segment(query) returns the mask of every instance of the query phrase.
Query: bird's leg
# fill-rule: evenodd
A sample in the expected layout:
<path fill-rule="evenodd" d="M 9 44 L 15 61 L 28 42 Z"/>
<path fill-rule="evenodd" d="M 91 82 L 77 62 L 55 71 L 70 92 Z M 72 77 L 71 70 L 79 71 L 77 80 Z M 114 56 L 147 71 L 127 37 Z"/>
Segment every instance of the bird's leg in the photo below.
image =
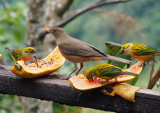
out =
<path fill-rule="evenodd" d="M 142 64 L 138 65 L 140 67 L 145 67 L 146 63 L 145 60 Z"/>
<path fill-rule="evenodd" d="M 77 64 L 78 63 L 74 63 L 74 70 L 70 73 L 66 79 L 68 80 L 71 75 L 78 69 Z"/>
<path fill-rule="evenodd" d="M 78 74 L 84 66 L 83 63 L 80 63 L 80 68 L 77 72 L 76 75 L 78 75 Z"/>
<path fill-rule="evenodd" d="M 100 84 L 101 82 L 102 88 L 103 86 L 104 81 L 103 80 L 99 80 Z"/>
<path fill-rule="evenodd" d="M 107 79 L 104 81 L 104 79 L 103 79 L 99 80 L 99 81 L 103 87 L 103 83 L 108 82 L 110 81 Z"/>
<path fill-rule="evenodd" d="M 103 88 L 103 82 L 102 81 L 98 81 L 101 83 L 101 84 Z"/>
<path fill-rule="evenodd" d="M 115 78 L 116 82 L 118 82 L 117 77 Z"/>

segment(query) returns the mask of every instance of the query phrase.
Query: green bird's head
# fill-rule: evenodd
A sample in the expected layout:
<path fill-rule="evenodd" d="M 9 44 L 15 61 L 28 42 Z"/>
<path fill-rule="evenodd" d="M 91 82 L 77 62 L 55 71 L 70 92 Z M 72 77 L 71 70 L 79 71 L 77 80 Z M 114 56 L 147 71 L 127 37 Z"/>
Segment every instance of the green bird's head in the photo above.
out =
<path fill-rule="evenodd" d="M 25 62 L 26 62 L 31 58 L 32 54 L 36 53 L 36 50 L 32 47 L 25 47 L 27 48 L 23 49 L 23 53 L 21 58 L 20 59 L 24 61 Z"/>
<path fill-rule="evenodd" d="M 131 43 L 127 43 L 123 45 L 121 49 L 121 54 L 125 53 L 129 53 L 131 48 L 133 44 Z"/>
<path fill-rule="evenodd" d="M 25 47 L 27 48 L 23 49 L 23 52 L 26 53 L 33 53 L 31 54 L 36 53 L 36 50 L 32 47 Z"/>
<path fill-rule="evenodd" d="M 89 68 L 91 69 L 86 70 L 85 75 L 86 78 L 90 80 L 90 79 L 93 80 L 94 75 L 95 77 L 95 72 L 94 68 Z"/>

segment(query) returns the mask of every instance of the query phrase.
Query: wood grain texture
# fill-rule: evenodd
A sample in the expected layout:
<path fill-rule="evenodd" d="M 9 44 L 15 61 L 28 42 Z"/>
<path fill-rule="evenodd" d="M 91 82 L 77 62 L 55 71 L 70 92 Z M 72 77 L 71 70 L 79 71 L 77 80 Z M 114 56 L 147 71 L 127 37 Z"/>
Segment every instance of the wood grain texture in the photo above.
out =
<path fill-rule="evenodd" d="M 89 91 L 79 91 L 73 88 L 66 80 L 61 80 L 57 78 L 59 77 L 52 75 L 46 75 L 48 76 L 32 79 L 27 79 L 21 78 L 16 76 L 10 72 L 10 67 L 4 66 L 5 69 L 0 69 L 0 93 L 14 95 L 23 96 L 35 98 L 43 100 L 53 101 L 57 102 L 61 104 L 64 104 L 72 106 L 80 106 L 84 107 L 91 108 L 108 111 L 113 111 L 121 113 L 160 113 L 160 91 L 156 91 L 147 89 L 142 89 L 136 93 L 136 97 L 135 98 L 136 102 L 134 103 L 128 101 L 124 99 L 117 95 L 113 97 L 102 94 L 100 90 L 98 89 L 93 90 Z"/>

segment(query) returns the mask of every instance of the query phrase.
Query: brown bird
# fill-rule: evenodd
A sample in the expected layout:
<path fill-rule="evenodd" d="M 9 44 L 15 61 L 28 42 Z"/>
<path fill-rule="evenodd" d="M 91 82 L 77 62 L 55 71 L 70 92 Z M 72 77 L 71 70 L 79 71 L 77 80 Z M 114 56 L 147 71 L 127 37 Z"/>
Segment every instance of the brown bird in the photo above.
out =
<path fill-rule="evenodd" d="M 67 34 L 64 30 L 64 29 L 58 27 L 54 27 L 52 28 L 46 28 L 45 31 L 52 33 L 52 34 L 55 38 L 59 49 L 62 55 L 68 60 L 74 63 L 74 68 L 73 72 L 71 72 L 67 78 L 68 78 L 78 69 L 77 64 L 78 63 L 80 63 L 80 68 L 77 72 L 76 75 L 78 74 L 83 67 L 83 62 L 95 61 L 106 60 L 111 60 L 119 62 L 121 62 L 129 64 L 131 63 L 131 61 L 124 59 L 108 55 L 107 55 L 99 50 L 95 47 L 89 44 L 75 38 L 73 38 Z"/>

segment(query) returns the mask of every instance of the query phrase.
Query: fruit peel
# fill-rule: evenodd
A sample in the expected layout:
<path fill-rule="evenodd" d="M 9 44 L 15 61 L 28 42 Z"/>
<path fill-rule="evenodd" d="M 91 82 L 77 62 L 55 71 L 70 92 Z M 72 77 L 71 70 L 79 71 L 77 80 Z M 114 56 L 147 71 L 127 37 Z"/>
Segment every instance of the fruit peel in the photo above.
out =
<path fill-rule="evenodd" d="M 102 92 L 107 95 L 114 96 L 116 94 L 129 101 L 134 102 L 135 102 L 135 94 L 139 89 L 140 91 L 140 87 L 133 86 L 128 84 L 122 83 L 118 84 L 117 84 L 112 87 L 113 91 L 110 93 L 108 92 L 104 89 L 102 89 Z"/>

